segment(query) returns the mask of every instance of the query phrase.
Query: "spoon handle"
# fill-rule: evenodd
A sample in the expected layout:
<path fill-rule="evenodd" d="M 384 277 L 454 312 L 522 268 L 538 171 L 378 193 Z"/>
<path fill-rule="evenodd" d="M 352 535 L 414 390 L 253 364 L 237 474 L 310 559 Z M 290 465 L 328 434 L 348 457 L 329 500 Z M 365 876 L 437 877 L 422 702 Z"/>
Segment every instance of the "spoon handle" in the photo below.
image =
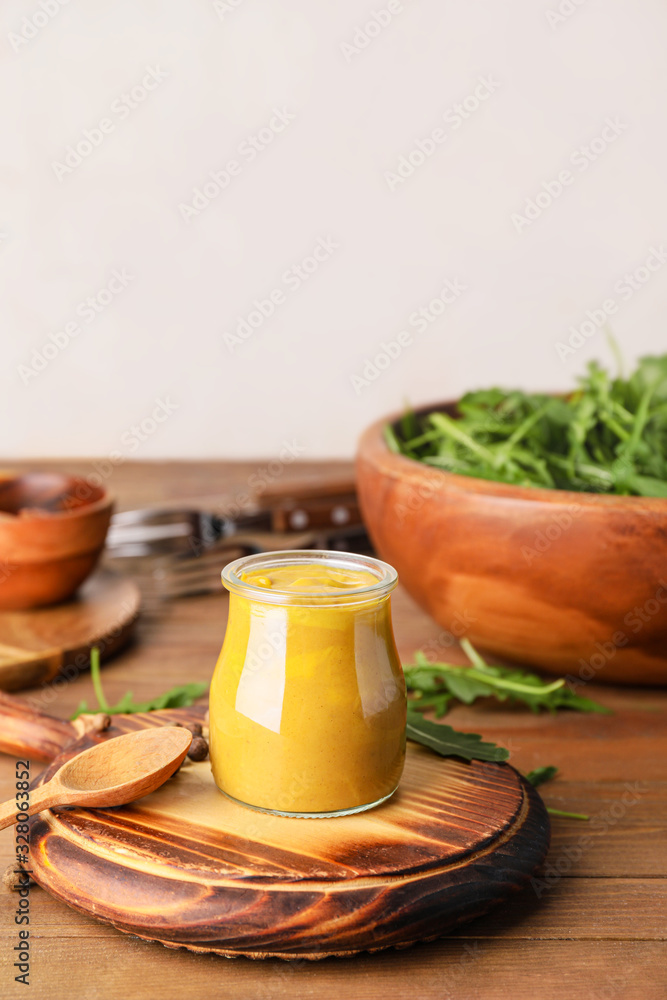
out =
<path fill-rule="evenodd" d="M 31 791 L 28 808 L 18 809 L 16 799 L 10 799 L 0 805 L 0 830 L 15 823 L 17 813 L 30 816 L 54 805 L 63 803 L 64 797 L 60 788 L 50 781 Z"/>
<path fill-rule="evenodd" d="M 15 799 L 12 799 L 0 804 L 0 830 L 15 822 L 15 818 L 17 810 Z"/>

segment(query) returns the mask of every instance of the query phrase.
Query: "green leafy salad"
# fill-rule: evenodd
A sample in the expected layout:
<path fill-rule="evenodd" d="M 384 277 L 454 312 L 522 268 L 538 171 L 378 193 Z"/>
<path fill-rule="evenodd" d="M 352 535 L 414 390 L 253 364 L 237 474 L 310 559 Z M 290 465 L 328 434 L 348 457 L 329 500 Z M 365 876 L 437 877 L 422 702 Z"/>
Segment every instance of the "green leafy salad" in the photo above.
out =
<path fill-rule="evenodd" d="M 454 473 L 525 486 L 652 497 L 667 497 L 667 355 L 641 358 L 630 377 L 613 377 L 596 362 L 591 362 L 577 389 L 566 395 L 529 394 L 519 390 L 487 389 L 468 393 L 458 402 L 455 416 L 437 411 L 422 417 L 408 411 L 398 425 L 385 427 L 386 444 L 395 452 Z"/>

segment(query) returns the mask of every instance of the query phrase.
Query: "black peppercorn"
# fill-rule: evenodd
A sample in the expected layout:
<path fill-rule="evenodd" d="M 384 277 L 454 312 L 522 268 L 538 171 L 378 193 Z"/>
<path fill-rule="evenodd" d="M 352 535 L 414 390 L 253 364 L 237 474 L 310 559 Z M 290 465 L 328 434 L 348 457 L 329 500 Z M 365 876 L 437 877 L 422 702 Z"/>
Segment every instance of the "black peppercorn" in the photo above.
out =
<path fill-rule="evenodd" d="M 208 755 L 209 749 L 207 741 L 202 736 L 194 736 L 187 754 L 188 758 L 194 761 L 203 761 Z"/>
<path fill-rule="evenodd" d="M 202 728 L 201 724 L 194 722 L 190 723 L 176 723 L 177 726 L 181 728 L 185 728 L 192 733 L 193 737 L 202 737 Z"/>

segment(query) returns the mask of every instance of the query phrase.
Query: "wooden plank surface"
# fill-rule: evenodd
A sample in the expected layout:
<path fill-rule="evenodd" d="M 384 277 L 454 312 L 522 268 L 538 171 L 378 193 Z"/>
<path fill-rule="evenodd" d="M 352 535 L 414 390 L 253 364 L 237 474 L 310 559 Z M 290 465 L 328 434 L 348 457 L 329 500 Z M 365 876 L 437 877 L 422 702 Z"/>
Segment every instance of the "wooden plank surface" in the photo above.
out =
<path fill-rule="evenodd" d="M 170 1000 L 204 993 L 223 998 L 316 997 L 329 993 L 369 1000 L 404 997 L 502 1000 L 561 1000 L 663 1000 L 667 993 L 667 692 L 656 689 L 616 689 L 590 684 L 585 692 L 615 710 L 614 717 L 566 714 L 550 717 L 488 705 L 456 708 L 447 721 L 510 746 L 513 764 L 523 771 L 542 763 L 560 766 L 560 778 L 542 789 L 547 804 L 592 815 L 589 823 L 553 819 L 553 845 L 544 868 L 540 898 L 530 889 L 511 900 L 502 910 L 479 919 L 448 939 L 399 951 L 317 963 L 231 960 L 167 949 L 128 938 L 60 904 L 37 887 L 32 894 L 32 995 L 59 1000 L 114 1000 L 126 997 Z M 105 667 L 103 681 L 112 701 L 130 688 L 140 700 L 186 680 L 208 681 L 223 637 L 227 599 L 221 594 L 184 600 L 151 612 L 140 621 L 137 642 Z M 208 497 L 212 505 L 232 505 L 248 490 L 248 478 L 267 463 L 127 463 L 115 469 L 107 484 L 119 498 L 119 508 Z M 416 649 L 429 643 L 443 660 L 464 661 L 455 643 L 399 589 L 394 600 L 395 631 L 401 656 L 407 661 Z M 12 982 L 15 895 L 0 896 L 0 997 L 23 996 L 23 986 Z M 58 689 L 36 689 L 28 694 L 40 708 L 65 718 L 82 698 L 94 702 L 90 677 L 86 674 Z M 284 477 L 350 468 L 343 463 L 284 467 Z M 0 757 L 0 796 L 9 797 L 13 787 L 14 761 Z M 0 840 L 0 865 L 11 861 L 13 839 L 8 831 Z M 90 462 L 55 464 L 75 473 L 93 472 Z"/>

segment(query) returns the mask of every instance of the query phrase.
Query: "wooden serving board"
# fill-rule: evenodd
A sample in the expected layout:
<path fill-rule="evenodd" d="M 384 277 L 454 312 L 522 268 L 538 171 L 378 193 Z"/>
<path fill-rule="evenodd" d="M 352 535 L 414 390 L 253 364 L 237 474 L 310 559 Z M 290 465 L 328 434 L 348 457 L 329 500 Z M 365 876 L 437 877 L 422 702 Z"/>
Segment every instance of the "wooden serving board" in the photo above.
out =
<path fill-rule="evenodd" d="M 63 671 L 87 669 L 90 648 L 97 644 L 103 661 L 127 643 L 139 611 L 140 599 L 138 587 L 133 581 L 109 571 L 100 571 L 85 583 L 74 598 L 61 604 L 31 610 L 13 611 L 0 611 L 0 689 L 7 691 L 18 690 L 51 681 Z"/>
<path fill-rule="evenodd" d="M 103 810 L 74 808 L 47 810 L 32 822 L 31 864 L 35 880 L 56 898 L 127 933 L 175 947 L 230 956 L 320 959 L 407 945 L 436 938 L 503 901 L 524 884 L 546 855 L 550 821 L 536 791 L 509 765 L 444 759 L 411 742 L 400 789 L 388 802 L 368 812 L 334 819 L 292 819 L 264 814 L 235 804 L 215 789 L 208 762 L 190 763 L 156 792 L 128 806 Z M 7 696 L 0 696 L 0 721 L 8 720 L 1 748 L 21 755 L 22 732 L 41 756 L 65 737 L 69 724 L 35 716 Z M 42 778 L 50 777 L 73 753 L 105 738 L 146 726 L 204 719 L 203 707 L 113 718 L 113 727 L 103 733 L 86 733 L 58 757 Z"/>

